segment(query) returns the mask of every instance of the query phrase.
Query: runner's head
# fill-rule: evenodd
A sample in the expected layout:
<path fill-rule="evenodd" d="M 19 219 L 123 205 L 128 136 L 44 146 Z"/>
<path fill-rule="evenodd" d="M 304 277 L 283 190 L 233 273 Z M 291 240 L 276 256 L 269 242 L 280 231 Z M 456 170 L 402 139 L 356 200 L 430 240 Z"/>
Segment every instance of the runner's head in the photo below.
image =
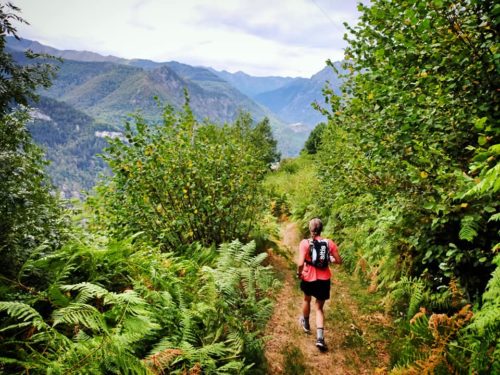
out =
<path fill-rule="evenodd" d="M 321 234 L 323 227 L 322 221 L 318 218 L 313 218 L 309 223 L 309 230 L 311 234 L 311 236 L 318 236 Z"/>

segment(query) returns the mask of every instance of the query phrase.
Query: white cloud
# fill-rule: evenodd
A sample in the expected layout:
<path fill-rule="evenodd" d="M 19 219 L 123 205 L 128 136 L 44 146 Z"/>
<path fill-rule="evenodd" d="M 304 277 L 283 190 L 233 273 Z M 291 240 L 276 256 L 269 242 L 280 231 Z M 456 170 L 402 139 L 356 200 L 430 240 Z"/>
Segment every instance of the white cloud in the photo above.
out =
<path fill-rule="evenodd" d="M 18 29 L 21 37 L 33 39 L 60 49 L 81 49 L 128 58 L 141 58 L 162 61 L 175 60 L 189 64 L 210 66 L 231 71 L 242 70 L 253 75 L 271 75 L 310 76 L 322 68 L 326 59 L 338 60 L 342 58 L 345 44 L 342 38 L 345 31 L 342 22 L 346 21 L 352 24 L 356 18 L 356 0 L 255 0 L 233 1 L 215 0 L 210 1 L 195 0 L 18 0 L 13 3 L 22 9 L 22 16 L 32 25 L 28 26 L 19 25 Z"/>

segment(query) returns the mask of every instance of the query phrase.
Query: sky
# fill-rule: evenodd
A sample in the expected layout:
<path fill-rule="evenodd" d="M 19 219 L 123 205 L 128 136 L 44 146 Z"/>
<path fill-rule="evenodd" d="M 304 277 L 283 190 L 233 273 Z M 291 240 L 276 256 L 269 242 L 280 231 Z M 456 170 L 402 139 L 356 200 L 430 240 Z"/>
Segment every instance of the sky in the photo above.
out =
<path fill-rule="evenodd" d="M 18 35 L 22 38 L 34 40 L 58 49 L 84 50 L 131 59 L 139 58 L 162 62 L 173 60 L 196 66 L 206 66 L 231 72 L 242 71 L 253 76 L 293 76 L 309 77 L 323 68 L 327 59 L 334 61 L 342 60 L 346 42 L 342 39 L 346 31 L 343 22 L 354 25 L 359 15 L 357 11 L 358 0 L 10 0 L 13 4 L 21 8 L 21 15 L 30 25 L 17 24 Z"/>

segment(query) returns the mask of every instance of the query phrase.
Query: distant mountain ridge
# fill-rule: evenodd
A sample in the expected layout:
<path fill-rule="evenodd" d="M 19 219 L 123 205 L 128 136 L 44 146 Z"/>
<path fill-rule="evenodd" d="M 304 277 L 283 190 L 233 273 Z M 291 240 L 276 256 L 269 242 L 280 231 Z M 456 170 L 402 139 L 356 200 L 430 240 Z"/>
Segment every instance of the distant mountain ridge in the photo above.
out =
<path fill-rule="evenodd" d="M 320 122 L 325 121 L 324 116 L 313 108 L 311 104 L 315 102 L 321 103 L 323 100 L 322 91 L 327 83 L 331 86 L 336 93 L 340 95 L 341 80 L 331 67 L 326 66 L 322 70 L 309 78 L 273 77 L 254 77 L 242 72 L 232 73 L 225 71 L 217 71 L 212 69 L 218 76 L 229 82 L 240 91 L 246 94 L 258 103 L 268 108 L 284 121 L 293 124 L 301 123 L 307 132 L 311 130 Z M 339 61 L 333 65 L 341 74 L 345 73 Z"/>
<path fill-rule="evenodd" d="M 252 76 L 240 71 L 233 73 L 225 71 L 218 71 L 209 67 L 209 69 L 220 77 L 231 84 L 243 93 L 252 98 L 253 98 L 262 93 L 278 89 L 282 87 L 296 79 L 291 77 L 267 76 L 265 77 L 258 77 Z"/>
<path fill-rule="evenodd" d="M 338 93 L 341 81 L 330 67 L 326 67 L 310 78 L 276 77 L 255 77 L 240 71 L 235 73 L 220 71 L 211 68 L 195 67 L 174 61 L 166 62 L 158 62 L 142 59 L 126 59 L 113 56 L 104 56 L 90 51 L 59 50 L 34 41 L 8 38 L 8 47 L 18 51 L 29 48 L 36 52 L 46 53 L 69 60 L 93 63 L 97 62 L 118 64 L 147 71 L 159 72 L 165 78 L 165 65 L 179 75 L 180 80 L 170 75 L 179 84 L 171 84 L 172 89 L 181 85 L 201 95 L 193 101 L 194 112 L 201 118 L 208 117 L 217 122 L 231 121 L 235 117 L 228 115 L 233 111 L 237 112 L 242 109 L 249 111 L 255 119 L 259 119 L 265 116 L 270 117 L 276 130 L 286 127 L 285 123 L 292 124 L 302 123 L 307 134 L 318 123 L 325 120 L 321 114 L 312 108 L 311 103 L 323 101 L 322 90 L 328 80 L 334 91 Z M 161 100 L 170 101 L 177 107 L 184 96 L 160 88 L 144 79 L 137 80 L 143 85 L 139 92 L 158 96 Z M 213 105 L 218 100 L 200 100 L 208 95 L 222 98 L 221 92 L 227 94 L 232 100 L 222 100 L 220 110 L 197 107 L 209 104 Z M 135 99 L 127 105 L 142 105 L 141 110 L 150 115 L 156 115 L 152 101 Z M 108 113 L 107 118 L 116 118 L 116 109 L 120 109 L 115 102 L 111 111 L 107 111 L 106 106 L 102 105 L 93 112 Z M 341 70 L 340 63 L 335 63 L 337 69 Z M 154 83 L 155 73 L 149 76 Z M 122 99 L 125 95 L 116 95 Z M 52 96 L 50 89 L 47 95 Z M 200 86 L 195 88 L 194 83 Z M 232 103 L 234 99 L 238 104 Z M 81 106 L 79 109 L 87 110 Z M 304 141 L 308 134 L 304 135 Z"/>
<path fill-rule="evenodd" d="M 36 41 L 7 37 L 7 49 L 19 62 L 29 64 L 23 53 L 26 49 L 62 58 L 63 62 L 52 62 L 60 66 L 57 75 L 49 89 L 39 91 L 43 98 L 42 103 L 34 104 L 36 117 L 30 128 L 33 132 L 35 140 L 47 148 L 48 155 L 53 161 L 51 169 L 58 185 L 69 195 L 76 195 L 79 188 L 89 188 L 95 180 L 97 171 L 105 171 L 104 165 L 93 156 L 107 143 L 95 134 L 120 131 L 130 114 L 138 111 L 146 120 L 155 121 L 161 116 L 162 106 L 167 103 L 179 109 L 185 102 L 184 89 L 188 90 L 191 106 L 195 115 L 202 120 L 206 119 L 218 123 L 232 122 L 240 111 L 247 111 L 256 121 L 269 117 L 280 150 L 284 157 L 297 155 L 314 126 L 324 118 L 311 108 L 311 102 L 322 98 L 321 91 L 327 79 L 338 85 L 338 79 L 329 67 L 309 78 L 277 77 L 254 77 L 242 72 L 232 73 L 175 62 L 158 62 L 142 59 L 125 59 L 113 56 L 104 56 L 90 51 L 60 50 L 42 44 Z"/>
<path fill-rule="evenodd" d="M 105 62 L 124 63 L 128 60 L 113 56 L 103 56 L 97 53 L 87 51 L 65 50 L 61 50 L 48 46 L 42 44 L 36 41 L 25 39 L 17 39 L 8 35 L 7 40 L 7 47 L 12 50 L 19 51 L 24 51 L 29 49 L 36 53 L 44 53 L 65 59 L 71 60 L 93 62 Z"/>
<path fill-rule="evenodd" d="M 184 87 L 188 90 L 193 111 L 198 118 L 203 119 L 208 118 L 212 121 L 221 123 L 233 121 L 240 111 L 248 111 L 256 121 L 268 116 L 275 128 L 284 127 L 284 123 L 265 107 L 256 103 L 229 84 L 207 69 L 194 67 L 176 62 L 160 63 L 144 60 L 128 60 L 111 56 L 102 56 L 93 52 L 63 51 L 32 41 L 8 38 L 8 48 L 19 53 L 28 48 L 37 53 L 47 53 L 64 59 L 64 63 L 60 64 L 59 72 L 51 87 L 41 94 L 68 103 L 100 120 L 110 122 L 115 125 L 123 124 L 126 114 L 139 110 L 147 118 L 157 118 L 161 111 L 155 98 L 158 98 L 160 103 L 168 103 L 178 108 L 184 104 Z"/>
<path fill-rule="evenodd" d="M 341 80 L 331 67 L 327 66 L 313 76 L 309 79 L 301 78 L 297 78 L 282 87 L 275 90 L 262 93 L 252 98 L 258 102 L 265 105 L 282 119 L 288 122 L 299 122 L 305 124 L 314 126 L 325 120 L 324 116 L 312 107 L 313 102 L 321 103 L 325 101 L 322 92 L 325 85 L 329 85 L 336 94 L 340 95 Z M 344 73 L 340 62 L 333 64 L 339 72 Z"/>

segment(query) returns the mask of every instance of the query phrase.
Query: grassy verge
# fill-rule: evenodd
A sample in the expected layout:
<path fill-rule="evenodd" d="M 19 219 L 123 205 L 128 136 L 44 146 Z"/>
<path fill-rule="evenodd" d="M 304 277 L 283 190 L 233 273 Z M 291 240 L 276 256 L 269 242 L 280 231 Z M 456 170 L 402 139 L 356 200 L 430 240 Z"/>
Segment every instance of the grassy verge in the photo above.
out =
<path fill-rule="evenodd" d="M 328 324 L 331 328 L 331 332 L 336 336 L 335 340 L 345 355 L 344 366 L 355 373 L 361 373 L 369 369 L 375 372 L 385 367 L 388 360 L 387 348 L 394 331 L 384 313 L 384 309 L 380 302 L 382 295 L 377 293 L 370 293 L 366 284 L 362 282 L 356 277 L 341 270 L 335 273 L 335 279 L 332 285 L 332 302 L 330 308 L 326 311 Z"/>

